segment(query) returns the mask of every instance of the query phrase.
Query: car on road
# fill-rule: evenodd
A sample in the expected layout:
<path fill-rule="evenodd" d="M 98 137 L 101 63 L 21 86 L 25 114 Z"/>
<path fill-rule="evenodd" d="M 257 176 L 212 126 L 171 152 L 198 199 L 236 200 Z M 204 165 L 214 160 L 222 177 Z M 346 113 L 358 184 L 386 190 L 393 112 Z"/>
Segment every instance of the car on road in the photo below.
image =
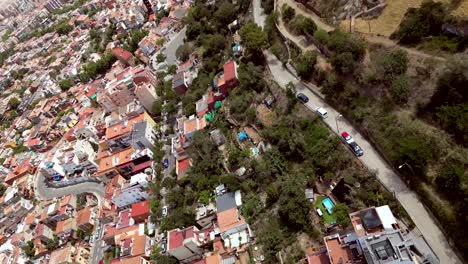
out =
<path fill-rule="evenodd" d="M 350 134 L 347 132 L 345 131 L 341 133 L 342 138 L 345 142 L 349 144 L 354 141 Z"/>
<path fill-rule="evenodd" d="M 316 114 L 320 116 L 322 119 L 326 119 L 328 117 L 328 113 L 327 112 L 324 108 L 320 107 L 319 107 L 315 108 L 315 110 Z"/>
<path fill-rule="evenodd" d="M 300 102 L 305 104 L 306 103 L 309 101 L 309 98 L 305 95 L 301 93 L 298 93 L 296 97 L 297 97 L 297 98 Z"/>
<path fill-rule="evenodd" d="M 353 143 L 348 144 L 354 153 L 355 155 L 359 157 L 363 155 L 364 153 L 362 149 L 356 142 L 351 142 Z"/>
<path fill-rule="evenodd" d="M 348 132 L 345 131 L 341 133 L 341 137 L 347 144 L 351 149 L 355 155 L 359 157 L 363 155 L 364 153 L 361 147 L 356 143 L 352 137 Z"/>
<path fill-rule="evenodd" d="M 165 218 L 167 217 L 168 213 L 168 207 L 166 206 L 165 205 L 162 209 L 162 217 Z"/>
<path fill-rule="evenodd" d="M 167 238 L 165 237 L 163 237 L 161 241 L 161 252 L 162 254 L 166 253 L 167 249 Z"/>
<path fill-rule="evenodd" d="M 168 168 L 169 166 L 169 161 L 167 158 L 163 160 L 163 166 L 164 168 Z"/>

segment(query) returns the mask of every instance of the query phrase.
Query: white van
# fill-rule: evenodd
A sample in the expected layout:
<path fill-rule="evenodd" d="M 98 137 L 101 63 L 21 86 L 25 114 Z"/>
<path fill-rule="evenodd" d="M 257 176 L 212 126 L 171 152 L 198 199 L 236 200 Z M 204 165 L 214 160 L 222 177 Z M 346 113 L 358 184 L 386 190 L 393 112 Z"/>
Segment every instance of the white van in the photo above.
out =
<path fill-rule="evenodd" d="M 322 215 L 323 215 L 321 210 L 318 208 L 316 210 L 318 215 L 320 216 L 318 217 L 322 217 Z"/>
<path fill-rule="evenodd" d="M 317 107 L 315 110 L 315 111 L 322 119 L 326 119 L 328 116 L 327 112 L 324 108 L 320 107 Z"/>

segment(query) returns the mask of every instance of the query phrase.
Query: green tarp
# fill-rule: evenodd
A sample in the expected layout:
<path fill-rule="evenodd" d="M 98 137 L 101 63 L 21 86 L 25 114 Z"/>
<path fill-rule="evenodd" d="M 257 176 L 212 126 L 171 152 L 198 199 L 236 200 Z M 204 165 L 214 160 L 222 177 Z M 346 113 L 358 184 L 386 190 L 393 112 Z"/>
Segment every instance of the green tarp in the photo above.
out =
<path fill-rule="evenodd" d="M 205 119 L 210 122 L 213 120 L 215 115 L 214 112 L 210 112 L 210 113 L 205 114 Z"/>
<path fill-rule="evenodd" d="M 222 104 L 222 101 L 216 101 L 214 107 L 216 109 L 220 108 Z"/>

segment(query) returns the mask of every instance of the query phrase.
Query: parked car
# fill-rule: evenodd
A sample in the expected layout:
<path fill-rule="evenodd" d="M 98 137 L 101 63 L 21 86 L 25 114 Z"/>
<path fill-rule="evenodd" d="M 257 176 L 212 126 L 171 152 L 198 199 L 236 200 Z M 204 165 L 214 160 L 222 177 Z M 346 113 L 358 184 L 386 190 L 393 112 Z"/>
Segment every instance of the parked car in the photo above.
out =
<path fill-rule="evenodd" d="M 309 101 L 309 98 L 305 95 L 301 93 L 298 93 L 296 97 L 297 97 L 297 98 L 300 102 L 305 104 L 306 103 Z"/>
<path fill-rule="evenodd" d="M 348 144 L 354 153 L 355 155 L 359 157 L 363 155 L 364 153 L 361 147 L 355 142 L 350 142 L 352 143 Z"/>
<path fill-rule="evenodd" d="M 165 205 L 162 209 L 162 216 L 163 218 L 167 217 L 168 213 L 168 207 L 166 206 Z"/>
<path fill-rule="evenodd" d="M 345 131 L 341 133 L 342 140 L 343 139 L 351 149 L 355 155 L 359 157 L 363 155 L 364 153 L 362 149 L 354 140 L 351 136 L 350 134 Z"/>
<path fill-rule="evenodd" d="M 167 250 L 167 241 L 162 241 L 161 244 L 161 254 L 165 254 Z"/>
<path fill-rule="evenodd" d="M 168 168 L 169 166 L 169 162 L 167 158 L 163 160 L 163 166 L 164 168 Z"/>
<path fill-rule="evenodd" d="M 324 108 L 320 107 L 317 107 L 315 110 L 316 114 L 318 114 L 322 119 L 326 119 L 328 117 L 328 113 L 327 112 Z"/>
<path fill-rule="evenodd" d="M 351 144 L 349 143 L 354 142 L 353 138 L 351 136 L 348 132 L 345 131 L 341 133 L 342 138 L 347 144 Z"/>

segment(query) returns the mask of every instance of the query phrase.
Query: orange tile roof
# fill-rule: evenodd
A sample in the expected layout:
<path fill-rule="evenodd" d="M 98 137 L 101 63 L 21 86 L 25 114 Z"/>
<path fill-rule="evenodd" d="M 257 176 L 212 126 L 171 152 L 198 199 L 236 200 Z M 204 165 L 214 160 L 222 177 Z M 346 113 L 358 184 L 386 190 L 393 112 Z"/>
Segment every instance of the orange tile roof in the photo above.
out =
<path fill-rule="evenodd" d="M 124 228 L 120 229 L 116 229 L 115 227 L 110 226 L 106 226 L 106 227 L 103 238 L 104 237 L 105 238 L 113 237 L 117 240 L 114 242 L 120 242 L 120 235 L 123 234 L 138 231 L 139 226 L 137 225 L 133 225 L 135 226 L 131 226 Z"/>
<path fill-rule="evenodd" d="M 91 211 L 92 210 L 88 207 L 77 212 L 76 218 L 76 222 L 77 226 L 84 225 L 82 224 L 90 223 Z"/>
<path fill-rule="evenodd" d="M 347 247 L 343 248 L 341 243 L 339 242 L 338 238 L 333 238 L 335 239 L 330 239 L 325 241 L 329 255 L 330 258 L 332 263 L 339 263 L 339 261 L 342 261 L 342 263 L 347 263 L 352 260 L 351 250 Z"/>
<path fill-rule="evenodd" d="M 210 256 L 205 259 L 205 263 L 208 264 L 218 264 L 222 263 L 220 261 L 220 256 L 219 254 L 215 254 L 215 255 Z"/>
<path fill-rule="evenodd" d="M 28 225 L 32 224 L 36 218 L 36 214 L 34 213 L 29 213 L 25 219 L 25 224 Z"/>
<path fill-rule="evenodd" d="M 106 171 L 115 167 L 121 164 L 131 161 L 131 156 L 135 150 L 134 150 L 133 146 L 123 150 L 110 156 L 102 158 L 99 163 L 99 166 L 98 173 Z"/>
<path fill-rule="evenodd" d="M 131 132 L 132 131 L 132 127 L 134 123 L 140 122 L 144 120 L 144 113 L 141 114 L 128 120 L 115 125 L 111 126 L 106 129 L 106 138 L 107 140 L 121 136 Z"/>
<path fill-rule="evenodd" d="M 193 131 L 196 131 L 197 127 L 197 119 L 194 119 L 190 120 L 184 123 L 184 131 L 185 133 L 189 133 Z"/>
<path fill-rule="evenodd" d="M 136 256 L 138 257 L 125 258 L 117 260 L 119 261 L 111 262 L 114 264 L 140 264 L 140 260 L 141 256 Z"/>
<path fill-rule="evenodd" d="M 63 248 L 56 250 L 51 253 L 49 263 L 59 264 L 60 263 L 68 263 L 70 257 L 74 247 L 70 246 L 69 247 Z"/>
<path fill-rule="evenodd" d="M 72 230 L 70 229 L 75 229 L 75 220 L 74 218 L 70 218 L 65 220 L 57 222 L 57 224 L 55 232 L 56 234 L 60 234 L 65 231 Z"/>
<path fill-rule="evenodd" d="M 221 212 L 217 214 L 218 222 L 219 227 L 221 232 L 224 232 L 234 227 L 242 225 L 246 223 L 245 219 L 241 216 L 240 217 L 239 212 L 237 208 L 231 208 L 231 209 Z"/>
<path fill-rule="evenodd" d="M 143 236 L 134 236 L 133 239 L 134 237 L 132 252 L 132 256 L 137 256 L 141 255 L 145 253 L 146 235 L 141 235 Z"/>

